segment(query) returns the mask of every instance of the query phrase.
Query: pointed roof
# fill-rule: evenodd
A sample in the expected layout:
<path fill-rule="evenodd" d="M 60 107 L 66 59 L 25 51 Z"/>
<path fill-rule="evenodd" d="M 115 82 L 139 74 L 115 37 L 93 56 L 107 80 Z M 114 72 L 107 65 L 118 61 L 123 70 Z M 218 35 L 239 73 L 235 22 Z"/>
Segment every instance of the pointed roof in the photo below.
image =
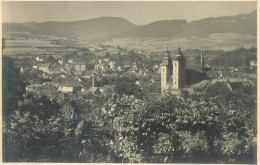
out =
<path fill-rule="evenodd" d="M 170 58 L 171 60 L 170 53 L 168 50 L 168 47 L 167 45 L 167 50 L 163 58 L 163 62 L 162 65 L 168 65 L 169 63 Z"/>
<path fill-rule="evenodd" d="M 173 60 L 186 60 L 186 59 L 181 50 L 180 46 L 179 44 L 177 56 L 176 54 L 173 58 Z"/>
<path fill-rule="evenodd" d="M 49 64 L 39 64 L 39 68 L 49 68 Z"/>
<path fill-rule="evenodd" d="M 181 50 L 180 46 L 179 44 L 178 51 L 177 57 L 178 55 L 183 56 L 183 54 Z"/>

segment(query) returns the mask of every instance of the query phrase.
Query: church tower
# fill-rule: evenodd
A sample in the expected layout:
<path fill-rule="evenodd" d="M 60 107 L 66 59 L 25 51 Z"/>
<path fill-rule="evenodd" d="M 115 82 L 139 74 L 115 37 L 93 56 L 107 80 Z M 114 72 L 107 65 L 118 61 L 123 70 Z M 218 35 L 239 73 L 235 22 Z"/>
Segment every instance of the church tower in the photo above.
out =
<path fill-rule="evenodd" d="M 161 65 L 161 92 L 162 92 L 168 89 L 169 88 L 169 84 L 167 83 L 169 79 L 172 74 L 172 60 L 170 56 L 170 54 L 168 50 L 168 49 L 167 47 L 167 51 L 163 59 L 163 63 Z"/>
<path fill-rule="evenodd" d="M 185 88 L 186 86 L 186 59 L 181 51 L 181 50 L 180 46 L 179 46 L 177 55 L 174 58 L 172 63 L 173 67 L 172 66 L 173 70 L 172 74 L 173 82 L 173 89 L 178 89 Z"/>

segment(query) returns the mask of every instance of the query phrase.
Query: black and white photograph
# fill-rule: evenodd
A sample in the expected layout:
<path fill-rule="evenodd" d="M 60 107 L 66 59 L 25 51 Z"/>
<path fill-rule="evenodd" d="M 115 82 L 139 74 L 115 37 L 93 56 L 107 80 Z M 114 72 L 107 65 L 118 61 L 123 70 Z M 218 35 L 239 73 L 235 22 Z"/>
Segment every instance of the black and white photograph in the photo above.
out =
<path fill-rule="evenodd" d="M 2 73 L 2 144 L 2 163 L 131 163 L 232 164 L 257 164 L 257 1 L 2 1 L 2 53 L 1 57 Z"/>

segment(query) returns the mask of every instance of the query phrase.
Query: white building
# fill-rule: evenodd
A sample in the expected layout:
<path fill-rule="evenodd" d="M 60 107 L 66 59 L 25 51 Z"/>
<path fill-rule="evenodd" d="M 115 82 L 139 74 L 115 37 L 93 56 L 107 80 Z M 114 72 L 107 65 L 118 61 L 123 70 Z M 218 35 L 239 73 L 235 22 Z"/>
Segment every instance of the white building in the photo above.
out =
<path fill-rule="evenodd" d="M 58 60 L 58 63 L 61 65 L 63 65 L 63 58 L 60 60 Z"/>
<path fill-rule="evenodd" d="M 110 69 L 114 69 L 115 67 L 115 61 L 110 61 L 109 64 Z"/>
<path fill-rule="evenodd" d="M 252 60 L 251 62 L 250 60 L 250 69 L 252 69 L 256 68 L 257 64 L 257 61 L 256 60 Z"/>
<path fill-rule="evenodd" d="M 72 64 L 73 63 L 73 59 L 68 59 L 68 63 Z"/>
<path fill-rule="evenodd" d="M 44 60 L 42 59 L 37 56 L 36 59 L 36 61 L 41 62 Z"/>
<path fill-rule="evenodd" d="M 180 46 L 178 49 L 178 54 L 171 58 L 170 55 L 169 51 L 167 51 L 166 55 L 163 60 L 163 62 L 161 65 L 161 91 L 162 93 L 167 90 L 176 89 L 185 88 L 186 84 L 186 59 L 181 51 Z"/>
<path fill-rule="evenodd" d="M 49 64 L 40 64 L 38 67 L 39 70 L 41 70 L 46 73 L 49 73 Z"/>
<path fill-rule="evenodd" d="M 69 86 L 59 86 L 58 91 L 60 91 L 66 93 L 73 92 L 73 87 Z"/>

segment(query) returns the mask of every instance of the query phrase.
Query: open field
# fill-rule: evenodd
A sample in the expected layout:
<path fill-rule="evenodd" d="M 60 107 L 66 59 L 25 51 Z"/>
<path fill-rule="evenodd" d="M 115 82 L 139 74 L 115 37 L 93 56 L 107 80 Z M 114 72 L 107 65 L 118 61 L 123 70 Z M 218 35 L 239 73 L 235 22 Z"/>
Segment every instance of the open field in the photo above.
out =
<path fill-rule="evenodd" d="M 33 38 L 28 38 L 30 39 L 19 39 L 13 40 L 15 39 L 10 40 L 6 39 L 5 42 L 5 47 L 3 51 L 3 55 L 45 55 L 43 54 L 49 55 L 59 53 L 64 53 L 73 51 L 77 51 L 74 49 L 65 47 L 65 46 L 52 43 L 52 40 L 45 40 Z"/>
<path fill-rule="evenodd" d="M 129 49 L 134 49 L 143 50 L 148 52 L 155 51 L 165 51 L 167 48 L 167 44 L 170 49 L 177 49 L 179 45 L 180 44 L 183 50 L 188 49 L 199 49 L 202 45 L 204 49 L 211 50 L 220 50 L 218 49 L 227 50 L 233 50 L 237 48 L 242 46 L 246 48 L 254 47 L 258 46 L 256 44 L 256 36 L 250 35 L 251 34 L 243 35 L 242 35 L 234 33 L 215 33 L 213 34 L 212 34 L 208 37 L 199 37 L 195 36 L 191 37 L 183 37 L 167 39 L 168 38 L 132 38 L 118 39 L 114 39 L 109 41 L 103 42 L 103 44 L 108 45 L 115 47 L 118 45 L 121 47 Z"/>

